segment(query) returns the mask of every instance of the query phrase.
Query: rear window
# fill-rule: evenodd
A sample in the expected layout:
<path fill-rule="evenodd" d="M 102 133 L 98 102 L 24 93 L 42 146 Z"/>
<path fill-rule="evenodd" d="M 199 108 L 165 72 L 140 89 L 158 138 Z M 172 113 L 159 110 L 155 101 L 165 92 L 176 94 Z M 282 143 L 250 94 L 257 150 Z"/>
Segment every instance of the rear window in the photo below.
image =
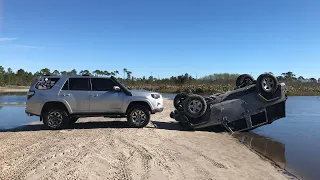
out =
<path fill-rule="evenodd" d="M 45 78 L 40 78 L 38 82 L 36 83 L 35 88 L 38 89 L 47 90 L 45 89 L 50 89 L 58 82 L 60 78 L 51 78 L 43 77 Z"/>

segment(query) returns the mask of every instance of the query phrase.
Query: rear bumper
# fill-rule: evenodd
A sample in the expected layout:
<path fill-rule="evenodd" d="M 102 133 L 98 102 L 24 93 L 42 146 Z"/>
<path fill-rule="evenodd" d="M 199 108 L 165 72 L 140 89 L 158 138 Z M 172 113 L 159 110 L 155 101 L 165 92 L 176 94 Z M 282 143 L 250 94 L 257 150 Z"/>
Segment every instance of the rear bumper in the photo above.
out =
<path fill-rule="evenodd" d="M 41 116 L 36 114 L 35 113 L 29 112 L 28 113 L 27 109 L 25 109 L 25 113 L 29 116 Z"/>

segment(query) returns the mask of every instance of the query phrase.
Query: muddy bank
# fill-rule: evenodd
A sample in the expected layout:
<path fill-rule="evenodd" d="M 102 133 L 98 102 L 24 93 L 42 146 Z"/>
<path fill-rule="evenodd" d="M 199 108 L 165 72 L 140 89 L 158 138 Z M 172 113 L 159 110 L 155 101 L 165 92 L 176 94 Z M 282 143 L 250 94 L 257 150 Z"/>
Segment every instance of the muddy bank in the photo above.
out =
<path fill-rule="evenodd" d="M 124 119 L 114 121 L 104 118 L 81 118 L 72 128 L 58 131 L 43 130 L 43 126 L 37 122 L 18 129 L 0 133 L 0 179 L 160 179 L 238 179 L 287 179 L 291 178 L 269 162 L 264 160 L 258 155 L 250 150 L 236 139 L 225 133 L 198 131 L 194 132 L 182 131 L 178 125 L 169 118 L 169 113 L 173 108 L 171 100 L 165 100 L 165 111 L 152 116 L 152 122 L 146 128 L 140 129 L 128 128 Z"/>

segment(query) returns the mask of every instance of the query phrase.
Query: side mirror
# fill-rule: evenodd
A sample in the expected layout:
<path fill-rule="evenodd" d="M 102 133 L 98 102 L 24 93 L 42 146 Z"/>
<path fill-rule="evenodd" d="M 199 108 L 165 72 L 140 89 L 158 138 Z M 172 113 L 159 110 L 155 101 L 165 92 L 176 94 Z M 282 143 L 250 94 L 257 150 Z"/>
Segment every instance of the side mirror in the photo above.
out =
<path fill-rule="evenodd" d="M 120 87 L 118 86 L 113 86 L 113 90 L 117 92 L 121 91 Z"/>

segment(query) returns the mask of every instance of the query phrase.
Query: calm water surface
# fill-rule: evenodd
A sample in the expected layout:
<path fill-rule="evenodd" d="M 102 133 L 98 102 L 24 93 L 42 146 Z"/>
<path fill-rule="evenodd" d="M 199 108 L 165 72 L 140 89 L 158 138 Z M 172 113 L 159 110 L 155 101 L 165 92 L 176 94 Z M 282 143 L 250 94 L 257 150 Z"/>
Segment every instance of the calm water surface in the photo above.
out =
<path fill-rule="evenodd" d="M 27 116 L 24 111 L 25 111 L 25 107 L 12 107 L 6 106 L 4 107 L 0 106 L 0 130 L 8 129 L 17 127 L 23 125 L 27 124 L 34 121 L 39 121 L 39 117 L 31 116 Z"/>
<path fill-rule="evenodd" d="M 27 99 L 26 95 L 0 95 L 0 104 L 24 104 L 26 103 L 26 99 Z"/>
<path fill-rule="evenodd" d="M 281 167 L 288 170 L 294 174 L 296 174 L 305 179 L 316 180 L 320 178 L 320 153 L 320 97 L 294 97 L 290 96 L 287 101 L 286 114 L 287 117 L 279 120 L 269 125 L 264 126 L 247 133 L 242 133 L 236 134 L 237 138 L 268 158 L 272 160 Z M 33 116 L 29 117 L 24 112 L 25 107 L 0 107 L 0 129 L 6 129 L 15 127 L 35 121 L 39 121 L 39 118 Z M 21 95 L 15 96 L 17 95 L 1 96 L 0 94 L 0 104 L 4 104 L 25 103 L 26 96 Z M 176 94 L 163 94 L 163 97 L 173 99 Z"/>
<path fill-rule="evenodd" d="M 319 179 L 320 175 L 320 143 L 320 97 L 289 97 L 287 101 L 286 112 L 286 117 L 269 125 L 263 126 L 252 131 L 256 133 L 277 140 L 285 145 L 286 167 L 288 170 L 298 174 L 305 179 Z"/>

